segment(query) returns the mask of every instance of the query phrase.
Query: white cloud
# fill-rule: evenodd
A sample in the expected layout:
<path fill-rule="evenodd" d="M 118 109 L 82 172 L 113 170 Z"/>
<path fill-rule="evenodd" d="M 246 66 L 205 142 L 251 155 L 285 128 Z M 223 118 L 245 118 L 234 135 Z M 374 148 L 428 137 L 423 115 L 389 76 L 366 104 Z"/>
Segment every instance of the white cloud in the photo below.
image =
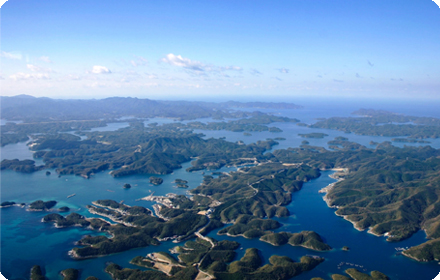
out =
<path fill-rule="evenodd" d="M 3 57 L 10 59 L 20 60 L 22 59 L 22 55 L 18 53 L 11 53 L 2 51 L 0 56 Z"/>
<path fill-rule="evenodd" d="M 233 71 L 240 71 L 244 70 L 240 67 L 236 66 L 228 66 L 224 67 L 219 67 L 219 70 L 224 71 L 230 70 Z"/>
<path fill-rule="evenodd" d="M 243 68 L 236 66 L 220 66 L 222 67 L 211 65 L 205 64 L 198 61 L 192 60 L 188 58 L 185 58 L 180 55 L 175 55 L 171 53 L 165 56 L 161 61 L 169 64 L 174 66 L 181 67 L 188 70 L 201 74 L 203 72 L 213 72 L 236 71 L 241 71 Z"/>
<path fill-rule="evenodd" d="M 112 73 L 108 68 L 103 66 L 99 66 L 95 65 L 92 70 L 91 73 L 98 74 L 107 74 Z"/>
<path fill-rule="evenodd" d="M 45 68 L 41 67 L 35 65 L 27 64 L 27 68 L 33 72 L 48 73 L 54 72 L 53 70 L 49 68 Z"/>
<path fill-rule="evenodd" d="M 45 80 L 50 79 L 49 75 L 44 73 L 33 73 L 29 74 L 20 72 L 9 76 L 9 78 L 15 81 L 22 80 Z"/>
<path fill-rule="evenodd" d="M 48 63 L 52 63 L 52 62 L 49 58 L 48 56 L 42 56 L 38 59 L 41 61 Z"/>
<path fill-rule="evenodd" d="M 287 73 L 285 74 L 289 73 L 290 70 L 285 68 L 282 68 L 278 69 L 280 73 Z"/>
<path fill-rule="evenodd" d="M 135 56 L 136 59 L 135 60 L 131 60 L 130 62 L 134 67 L 143 66 L 147 65 L 148 61 L 148 60 L 140 56 Z"/>
<path fill-rule="evenodd" d="M 162 61 L 172 65 L 185 68 L 190 70 L 197 71 L 205 71 L 206 65 L 205 65 L 200 62 L 196 61 L 192 61 L 192 60 L 187 58 L 183 58 L 181 55 L 177 55 L 177 56 L 171 53 L 164 58 L 162 58 Z"/>

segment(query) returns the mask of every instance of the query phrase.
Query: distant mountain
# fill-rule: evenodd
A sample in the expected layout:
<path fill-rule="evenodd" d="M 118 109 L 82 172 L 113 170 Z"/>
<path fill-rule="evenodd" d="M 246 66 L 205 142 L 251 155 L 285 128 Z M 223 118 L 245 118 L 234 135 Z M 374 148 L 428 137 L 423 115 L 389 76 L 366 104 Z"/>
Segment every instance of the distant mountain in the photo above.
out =
<path fill-rule="evenodd" d="M 159 101 L 127 97 L 114 97 L 102 99 L 72 99 L 66 100 L 43 97 L 39 98 L 27 95 L 19 95 L 11 97 L 0 97 L 1 105 L 1 118 L 11 120 L 22 120 L 26 122 L 37 121 L 90 120 L 107 119 L 119 118 L 125 116 L 130 116 L 142 118 L 161 117 L 167 117 L 181 119 L 191 119 L 209 117 L 215 118 L 236 117 L 242 117 L 244 116 L 231 108 L 259 108 L 282 109 L 297 109 L 303 107 L 290 103 L 274 103 L 252 102 L 246 103 L 231 101 L 221 103 L 203 102 L 175 101 Z"/>

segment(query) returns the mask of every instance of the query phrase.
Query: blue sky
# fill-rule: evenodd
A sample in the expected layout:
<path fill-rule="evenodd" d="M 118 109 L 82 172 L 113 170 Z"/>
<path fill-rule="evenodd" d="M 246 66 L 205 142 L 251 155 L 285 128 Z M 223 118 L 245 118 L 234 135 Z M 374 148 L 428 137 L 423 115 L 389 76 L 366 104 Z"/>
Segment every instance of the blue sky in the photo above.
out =
<path fill-rule="evenodd" d="M 101 98 L 111 96 L 128 96 L 157 99 L 275 99 L 279 100 L 298 97 L 334 97 L 411 98 L 440 99 L 440 8 L 431 0 L 369 1 L 336 0 L 316 1 L 301 0 L 279 1 L 165 1 L 52 1 L 9 0 L 1 7 L 1 95 L 26 94 L 62 98 Z"/>

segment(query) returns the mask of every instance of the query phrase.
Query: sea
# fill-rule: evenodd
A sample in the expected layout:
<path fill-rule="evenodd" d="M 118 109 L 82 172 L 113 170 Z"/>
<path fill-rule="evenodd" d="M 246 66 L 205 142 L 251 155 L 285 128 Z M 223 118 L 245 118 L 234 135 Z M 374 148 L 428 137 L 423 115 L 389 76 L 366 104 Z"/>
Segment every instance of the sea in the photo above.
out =
<path fill-rule="evenodd" d="M 208 235 L 217 240 L 233 240 L 241 243 L 236 259 L 241 258 L 247 248 L 258 248 L 263 259 L 266 264 L 271 255 L 285 255 L 297 262 L 303 255 L 316 255 L 326 260 L 312 270 L 299 275 L 293 279 L 310 279 L 314 277 L 329 279 L 331 274 L 343 274 L 346 268 L 355 268 L 364 272 L 379 270 L 395 280 L 433 279 L 440 273 L 440 266 L 437 262 L 421 263 L 397 254 L 396 248 L 406 248 L 426 242 L 426 234 L 421 230 L 405 241 L 393 243 L 387 242 L 385 237 L 378 237 L 363 231 L 356 230 L 351 223 L 335 215 L 335 209 L 329 208 L 318 191 L 336 181 L 328 176 L 334 171 L 322 171 L 320 177 L 304 184 L 303 189 L 293 194 L 293 201 L 288 207 L 292 216 L 276 219 L 284 225 L 276 231 L 298 232 L 309 229 L 320 234 L 333 249 L 328 252 L 318 252 L 288 245 L 276 246 L 254 239 L 217 235 L 217 229 Z M 106 234 L 77 227 L 58 229 L 51 224 L 40 222 L 48 212 L 30 212 L 20 207 L 1 208 L 1 261 L 0 272 L 8 279 L 29 279 L 31 266 L 40 265 L 48 279 L 62 279 L 59 272 L 68 268 L 80 269 L 80 280 L 93 275 L 103 280 L 112 278 L 103 271 L 108 263 L 116 263 L 124 267 L 142 269 L 129 263 L 132 258 L 154 252 L 165 251 L 184 243 L 163 242 L 158 246 L 145 247 L 103 257 L 75 261 L 67 254 L 82 236 Z M 153 202 L 137 200 L 150 194 L 163 195 L 170 193 L 187 194 L 187 190 L 174 187 L 174 179 L 188 180 L 189 189 L 195 188 L 202 182 L 203 172 L 185 172 L 192 165 L 188 161 L 170 175 L 156 175 L 164 179 L 163 185 L 155 186 L 149 183 L 149 177 L 153 174 L 135 175 L 115 179 L 107 172 L 98 173 L 88 179 L 72 175 L 57 176 L 55 170 L 49 169 L 52 175 L 46 175 L 46 170 L 28 174 L 19 173 L 8 170 L 1 171 L 1 201 L 13 201 L 19 203 L 30 203 L 36 200 L 57 200 L 56 208 L 67 206 L 74 212 L 90 217 L 96 217 L 87 211 L 86 206 L 99 199 L 123 200 L 126 205 L 137 205 L 152 208 Z M 404 114 L 440 118 L 439 103 L 424 101 L 398 101 L 392 100 L 379 102 L 372 100 L 336 100 L 332 98 L 318 100 L 304 98 L 300 100 L 283 100 L 305 106 L 304 108 L 292 110 L 251 109 L 299 119 L 304 123 L 311 124 L 322 118 L 337 116 L 349 116 L 355 110 L 362 108 L 382 109 Z M 278 137 L 285 137 L 272 150 L 299 146 L 304 139 L 312 145 L 328 148 L 327 142 L 340 135 L 368 147 L 371 141 L 379 142 L 390 141 L 392 137 L 363 136 L 325 129 L 313 129 L 290 123 L 276 123 L 269 125 L 281 128 L 282 133 L 252 132 L 250 137 L 240 132 L 195 130 L 206 138 L 224 138 L 229 141 L 242 141 L 248 144 L 261 140 Z M 1 148 L 1 159 L 34 159 L 25 142 L 5 146 Z M 440 139 L 428 139 L 429 144 L 411 143 L 392 143 L 399 147 L 428 145 L 440 149 Z M 118 122 L 92 131 L 109 131 L 128 126 L 127 122 Z M 311 138 L 303 139 L 297 134 L 319 132 L 330 135 L 320 139 Z M 161 124 L 176 122 L 172 119 L 154 118 L 144 122 Z M 219 170 L 225 172 L 236 171 L 235 167 L 226 167 Z M 126 182 L 132 185 L 131 189 L 121 188 Z M 204 122 L 217 121 L 210 119 L 199 119 Z M 343 251 L 342 246 L 348 246 L 351 250 Z M 2 119 L 1 126 L 8 121 Z"/>

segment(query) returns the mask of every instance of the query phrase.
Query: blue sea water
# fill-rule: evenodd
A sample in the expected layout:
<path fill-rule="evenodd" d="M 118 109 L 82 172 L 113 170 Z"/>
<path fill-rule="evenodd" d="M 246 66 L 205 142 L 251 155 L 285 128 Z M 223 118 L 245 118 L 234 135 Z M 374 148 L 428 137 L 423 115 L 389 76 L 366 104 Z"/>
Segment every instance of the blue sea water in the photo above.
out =
<path fill-rule="evenodd" d="M 243 250 L 238 250 L 238 259 L 242 256 L 246 248 L 254 247 L 260 249 L 266 262 L 271 255 L 276 254 L 290 256 L 294 261 L 307 254 L 323 256 L 325 261 L 312 271 L 302 274 L 294 279 L 309 279 L 318 276 L 328 280 L 331 273 L 343 274 L 343 270 L 353 266 L 345 265 L 338 269 L 340 262 L 362 265 L 367 271 L 376 270 L 382 271 L 394 279 L 433 279 L 440 270 L 438 263 L 419 263 L 402 256 L 396 256 L 394 247 L 404 247 L 419 244 L 425 241 L 425 234 L 421 231 L 405 241 L 394 243 L 387 243 L 384 238 L 357 231 L 351 224 L 334 214 L 335 209 L 328 208 L 318 190 L 335 181 L 329 177 L 330 171 L 323 171 L 321 177 L 305 184 L 302 190 L 293 195 L 293 202 L 288 206 L 293 216 L 279 220 L 284 226 L 278 231 L 292 231 L 312 230 L 321 234 L 334 249 L 324 253 L 311 251 L 303 248 L 286 245 L 277 247 L 257 240 L 250 240 L 240 237 L 234 238 L 212 232 L 210 236 L 219 240 L 228 239 L 240 242 Z M 139 268 L 128 264 L 133 257 L 159 251 L 165 251 L 179 244 L 164 242 L 159 246 L 146 247 L 104 257 L 77 261 L 70 258 L 67 253 L 82 236 L 88 234 L 94 235 L 103 234 L 80 228 L 56 229 L 52 225 L 40 222 L 47 212 L 29 212 L 19 207 L 0 209 L 1 219 L 1 265 L 0 270 L 7 279 L 28 279 L 30 268 L 36 264 L 41 265 L 49 279 L 59 279 L 59 271 L 70 267 L 81 269 L 80 280 L 92 275 L 102 279 L 111 279 L 103 270 L 108 262 L 115 262 L 124 267 Z M 28 203 L 39 199 L 59 201 L 56 207 L 67 206 L 80 214 L 92 217 L 84 207 L 96 199 L 113 199 L 131 205 L 138 205 L 152 208 L 152 202 L 137 200 L 154 192 L 158 195 L 164 195 L 171 192 L 185 194 L 187 190 L 176 188 L 172 182 L 178 178 L 187 180 L 191 190 L 200 184 L 203 176 L 201 172 L 188 173 L 184 170 L 191 165 L 188 161 L 181 168 L 168 175 L 159 175 L 165 180 L 161 186 L 149 185 L 149 175 L 137 175 L 121 178 L 113 178 L 107 172 L 98 173 L 88 180 L 73 175 L 58 177 L 53 170 L 51 176 L 46 176 L 44 171 L 27 174 L 22 174 L 7 170 L 1 172 L 1 201 L 11 201 Z M 327 142 L 338 136 L 343 136 L 367 146 L 371 140 L 378 142 L 389 141 L 387 137 L 360 136 L 336 131 L 300 127 L 289 123 L 272 124 L 281 128 L 282 133 L 256 132 L 249 136 L 245 136 L 241 133 L 222 131 L 196 131 L 215 138 L 224 137 L 230 141 L 242 141 L 249 143 L 269 138 L 284 137 L 274 149 L 298 147 L 303 139 L 297 133 L 323 132 L 330 135 L 322 139 L 306 139 L 312 145 L 328 147 Z M 424 110 L 429 116 L 439 117 L 439 112 L 428 106 L 423 110 L 416 106 L 399 107 L 395 104 L 383 104 L 379 107 L 336 103 L 297 103 L 306 105 L 305 109 L 293 110 L 260 110 L 297 118 L 306 123 L 314 123 L 317 117 L 349 116 L 352 111 L 364 107 L 388 110 L 421 116 Z M 24 142 L 1 147 L 1 159 L 9 158 L 32 159 L 32 154 Z M 126 123 L 116 123 L 94 131 L 114 130 L 126 126 Z M 171 119 L 151 119 L 145 123 L 154 122 L 163 123 L 176 122 Z M 431 138 L 431 147 L 440 148 L 440 140 Z M 128 190 L 121 188 L 124 183 L 130 183 L 133 187 Z M 350 246 L 350 251 L 346 252 L 341 250 L 342 246 Z M 235 168 L 225 168 L 221 171 L 231 171 Z M 73 192 L 77 195 L 67 199 Z"/>

